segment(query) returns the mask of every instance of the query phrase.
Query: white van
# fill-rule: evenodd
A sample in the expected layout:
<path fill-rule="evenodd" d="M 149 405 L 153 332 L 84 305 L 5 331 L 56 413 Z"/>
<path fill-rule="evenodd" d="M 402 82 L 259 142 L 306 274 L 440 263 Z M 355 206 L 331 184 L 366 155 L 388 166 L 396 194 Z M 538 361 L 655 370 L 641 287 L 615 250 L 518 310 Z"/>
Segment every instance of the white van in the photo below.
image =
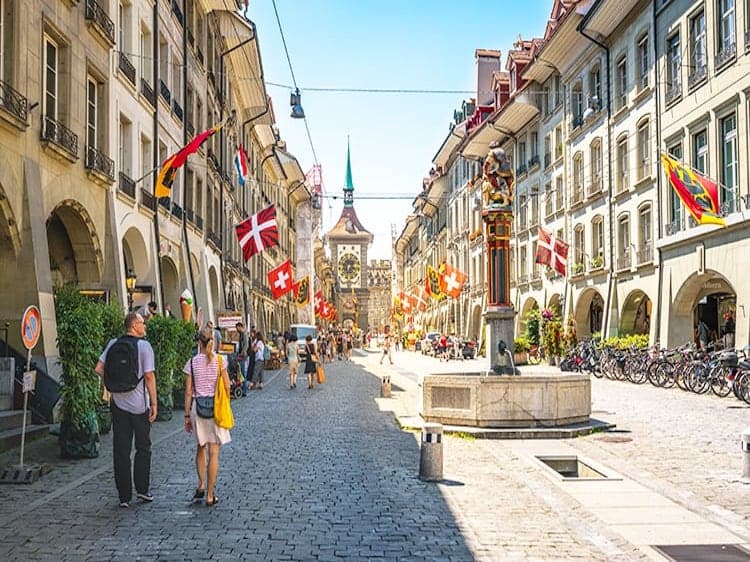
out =
<path fill-rule="evenodd" d="M 314 345 L 317 341 L 317 329 L 315 325 L 301 324 L 291 324 L 289 330 L 290 334 L 296 336 L 298 350 L 300 357 L 300 361 L 304 361 L 306 356 L 305 349 L 306 338 L 309 334 L 312 338 L 312 342 Z"/>

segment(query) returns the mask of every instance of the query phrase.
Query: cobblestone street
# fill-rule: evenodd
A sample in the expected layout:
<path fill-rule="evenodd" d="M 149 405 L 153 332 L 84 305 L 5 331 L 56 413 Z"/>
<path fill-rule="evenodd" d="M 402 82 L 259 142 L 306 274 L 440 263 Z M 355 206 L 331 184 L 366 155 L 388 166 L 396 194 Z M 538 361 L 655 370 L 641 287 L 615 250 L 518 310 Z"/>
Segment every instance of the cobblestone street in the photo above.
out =
<path fill-rule="evenodd" d="M 419 481 L 419 436 L 400 429 L 393 417 L 416 414 L 416 373 L 479 368 L 479 361 L 447 364 L 400 351 L 393 367 L 378 365 L 379 355 L 356 356 L 354 362 L 327 365 L 328 382 L 310 391 L 303 387 L 289 391 L 283 371 L 270 372 L 267 387 L 233 403 L 237 422 L 232 443 L 223 448 L 218 487 L 219 505 L 212 509 L 190 500 L 195 484 L 192 437 L 183 432 L 181 415 L 153 427 L 152 504 L 135 504 L 128 510 L 118 508 L 111 467 L 111 434 L 103 437 L 100 458 L 77 461 L 59 460 L 53 438 L 29 445 L 26 462 L 50 462 L 55 469 L 31 486 L 0 486 L 0 558 L 11 560 L 224 559 L 279 560 L 640 560 L 660 558 L 632 543 L 552 481 L 546 472 L 529 462 L 526 447 L 545 447 L 545 442 L 478 440 L 451 435 L 444 438 L 445 480 L 438 485 Z M 748 542 L 748 488 L 738 480 L 741 472 L 739 436 L 748 412 L 739 402 L 596 379 L 593 385 L 594 416 L 617 424 L 617 441 L 602 433 L 549 445 L 576 450 L 672 500 Z M 379 374 L 394 375 L 394 399 L 379 399 Z M 2 455 L 2 465 L 18 462 L 18 450 Z"/>

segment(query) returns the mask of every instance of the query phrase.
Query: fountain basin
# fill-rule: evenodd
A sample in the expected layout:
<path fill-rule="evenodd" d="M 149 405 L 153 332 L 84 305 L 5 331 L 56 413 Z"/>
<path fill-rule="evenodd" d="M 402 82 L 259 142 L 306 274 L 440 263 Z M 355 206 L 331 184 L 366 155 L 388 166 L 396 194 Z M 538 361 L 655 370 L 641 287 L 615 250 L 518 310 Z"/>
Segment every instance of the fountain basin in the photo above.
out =
<path fill-rule="evenodd" d="M 420 382 L 420 414 L 425 421 L 434 422 L 450 425 L 497 428 L 553 427 L 588 422 L 591 412 L 591 383 L 589 375 L 576 373 L 564 373 L 553 367 L 522 367 L 520 376 L 498 375 L 479 373 L 457 373 L 424 375 Z"/>

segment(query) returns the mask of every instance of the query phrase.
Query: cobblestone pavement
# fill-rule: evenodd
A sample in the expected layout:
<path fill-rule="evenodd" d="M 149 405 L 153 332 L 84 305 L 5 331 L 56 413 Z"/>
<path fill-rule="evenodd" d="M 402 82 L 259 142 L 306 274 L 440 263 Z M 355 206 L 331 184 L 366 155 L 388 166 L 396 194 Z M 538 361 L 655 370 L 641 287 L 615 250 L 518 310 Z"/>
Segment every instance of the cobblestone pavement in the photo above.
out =
<path fill-rule="evenodd" d="M 154 504 L 136 504 L 127 510 L 118 508 L 111 467 L 111 435 L 103 437 L 101 457 L 92 460 L 62 461 L 51 438 L 28 446 L 26 463 L 50 462 L 55 469 L 31 486 L 0 486 L 0 559 L 17 560 L 200 560 L 207 559 L 290 560 L 640 560 L 648 557 L 608 528 L 524 459 L 510 442 L 448 437 L 444 439 L 444 483 L 422 483 L 417 477 L 419 462 L 418 435 L 398 429 L 393 416 L 416 414 L 415 373 L 479 368 L 479 361 L 446 364 L 411 353 L 396 353 L 394 366 L 380 366 L 375 354 L 327 366 L 328 381 L 321 388 L 288 390 L 283 372 L 271 372 L 265 389 L 233 403 L 237 422 L 232 443 L 223 448 L 218 488 L 220 504 L 213 508 L 189 501 L 195 486 L 192 437 L 182 431 L 181 411 L 171 422 L 156 423 L 153 430 L 154 452 L 152 474 Z M 748 413 L 738 402 L 595 379 L 593 386 L 595 416 L 617 423 L 620 439 L 613 443 L 600 434 L 569 441 L 570 446 L 747 538 L 748 490 L 738 479 L 741 469 L 738 438 Z M 379 374 L 394 373 L 394 399 L 379 399 Z M 18 450 L 0 456 L 1 466 L 18 462 Z"/>

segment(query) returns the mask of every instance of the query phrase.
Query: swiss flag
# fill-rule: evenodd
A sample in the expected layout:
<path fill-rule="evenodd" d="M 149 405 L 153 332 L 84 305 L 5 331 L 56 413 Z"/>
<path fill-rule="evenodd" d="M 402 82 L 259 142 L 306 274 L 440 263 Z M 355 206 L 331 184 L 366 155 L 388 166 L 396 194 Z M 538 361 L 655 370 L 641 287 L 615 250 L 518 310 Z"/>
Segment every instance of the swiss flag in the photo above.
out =
<path fill-rule="evenodd" d="M 550 266 L 562 276 L 566 276 L 566 264 L 569 246 L 564 242 L 556 238 L 552 233 L 548 232 L 543 228 L 539 226 L 538 233 L 537 251 L 535 261 L 537 263 Z"/>
<path fill-rule="evenodd" d="M 324 301 L 322 291 L 317 291 L 314 295 L 314 315 L 321 315 L 321 308 Z"/>
<path fill-rule="evenodd" d="M 399 296 L 402 310 L 405 314 L 410 314 L 412 311 L 412 305 L 408 295 L 402 291 Z"/>
<path fill-rule="evenodd" d="M 269 271 L 267 275 L 270 289 L 274 299 L 278 299 L 282 296 L 291 291 L 293 286 L 292 277 L 292 268 L 290 260 L 288 258 L 287 260 L 275 268 Z"/>
<path fill-rule="evenodd" d="M 330 314 L 331 314 L 331 305 L 327 301 L 323 301 L 321 305 L 320 314 L 321 318 L 328 319 Z"/>
<path fill-rule="evenodd" d="M 245 261 L 249 260 L 251 257 L 261 252 L 265 249 L 278 245 L 278 233 L 276 220 L 275 208 L 273 205 L 262 210 L 236 226 L 236 232 L 243 254 Z"/>
<path fill-rule="evenodd" d="M 449 264 L 445 262 L 443 274 L 441 280 L 441 288 L 443 293 L 452 298 L 457 298 L 459 297 L 464 284 L 468 276 L 464 273 L 455 268 Z"/>

